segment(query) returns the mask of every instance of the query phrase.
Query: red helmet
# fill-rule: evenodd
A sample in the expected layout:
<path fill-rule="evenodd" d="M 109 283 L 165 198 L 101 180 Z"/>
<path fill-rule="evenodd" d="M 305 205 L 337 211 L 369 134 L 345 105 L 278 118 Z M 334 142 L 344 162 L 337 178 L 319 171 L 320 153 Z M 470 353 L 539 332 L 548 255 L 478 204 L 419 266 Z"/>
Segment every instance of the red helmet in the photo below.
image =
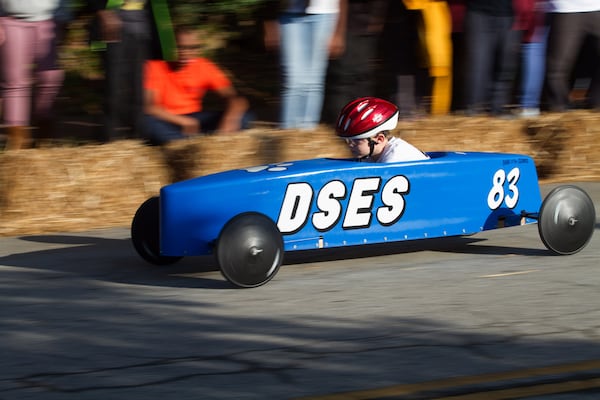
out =
<path fill-rule="evenodd" d="M 397 107 L 392 103 L 382 99 L 373 97 L 363 97 L 352 101 L 345 106 L 339 114 L 336 126 L 336 134 L 342 138 L 357 139 L 369 138 L 380 132 L 392 130 L 397 126 L 399 111 Z"/>

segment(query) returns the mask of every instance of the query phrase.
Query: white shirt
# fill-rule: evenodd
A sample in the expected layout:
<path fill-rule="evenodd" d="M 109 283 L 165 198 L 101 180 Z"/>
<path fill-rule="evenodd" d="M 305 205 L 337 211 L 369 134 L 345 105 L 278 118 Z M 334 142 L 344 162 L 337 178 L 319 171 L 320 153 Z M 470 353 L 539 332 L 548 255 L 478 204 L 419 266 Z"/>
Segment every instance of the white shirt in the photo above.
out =
<path fill-rule="evenodd" d="M 13 17 L 21 19 L 25 21 L 34 22 L 52 19 L 55 13 L 64 2 L 59 0 L 0 0 L 0 15 Z"/>
<path fill-rule="evenodd" d="M 310 0 L 306 12 L 308 14 L 333 14 L 339 12 L 339 6 L 340 0 Z"/>
<path fill-rule="evenodd" d="M 318 14 L 333 14 L 339 12 L 339 6 L 340 0 L 308 0 L 310 1 L 302 0 L 289 0 L 288 5 L 285 11 L 295 13 Z"/>
<path fill-rule="evenodd" d="M 600 0 L 549 0 L 549 11 L 559 13 L 566 13 L 585 12 L 600 11 Z"/>
<path fill-rule="evenodd" d="M 390 137 L 387 144 L 380 155 L 377 161 L 375 161 L 370 158 L 366 159 L 367 162 L 373 162 L 384 163 L 404 161 L 412 161 L 429 159 L 429 156 L 428 156 L 411 144 L 397 137 Z"/>

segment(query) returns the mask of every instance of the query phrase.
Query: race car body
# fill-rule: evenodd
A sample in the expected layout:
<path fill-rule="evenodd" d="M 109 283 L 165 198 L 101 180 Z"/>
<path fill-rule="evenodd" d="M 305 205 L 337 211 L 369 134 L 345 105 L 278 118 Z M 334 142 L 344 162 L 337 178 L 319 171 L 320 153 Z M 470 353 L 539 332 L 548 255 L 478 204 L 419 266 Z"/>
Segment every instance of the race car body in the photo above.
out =
<path fill-rule="evenodd" d="M 344 159 L 319 159 L 295 161 L 245 168 L 208 175 L 165 186 L 161 189 L 159 198 L 153 201 L 152 222 L 141 216 L 143 206 L 138 212 L 138 230 L 132 224 L 132 237 L 140 255 L 149 261 L 157 263 L 169 263 L 183 256 L 194 256 L 215 253 L 224 276 L 238 286 L 251 287 L 260 285 L 272 278 L 282 261 L 283 252 L 474 234 L 481 231 L 538 222 L 542 201 L 535 164 L 531 157 L 516 154 L 461 152 L 431 152 L 428 160 L 380 164 Z M 576 228 L 586 232 L 577 234 L 577 242 L 566 249 L 558 249 L 552 244 L 548 247 L 559 253 L 570 254 L 585 246 L 593 230 L 594 215 L 590 232 L 588 220 L 595 211 L 587 195 L 578 189 L 570 189 L 576 192 L 578 214 Z M 265 256 L 263 276 L 246 279 L 251 269 L 258 270 Z M 563 242 L 562 233 L 555 242 Z M 153 234 L 140 234 L 145 229 Z"/>

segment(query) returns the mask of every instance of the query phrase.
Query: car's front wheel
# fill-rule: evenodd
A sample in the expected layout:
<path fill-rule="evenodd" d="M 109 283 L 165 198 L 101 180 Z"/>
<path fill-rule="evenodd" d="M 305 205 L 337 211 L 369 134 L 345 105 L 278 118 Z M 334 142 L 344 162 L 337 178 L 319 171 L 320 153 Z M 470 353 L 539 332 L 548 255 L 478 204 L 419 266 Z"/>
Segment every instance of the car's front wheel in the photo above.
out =
<path fill-rule="evenodd" d="M 256 287 L 265 284 L 275 276 L 283 261 L 283 239 L 277 227 L 271 219 L 262 214 L 256 213 L 244 213 L 233 218 L 225 225 L 220 234 L 217 242 L 216 255 L 221 272 L 226 279 L 236 286 L 246 288 Z"/>
<path fill-rule="evenodd" d="M 145 201 L 138 209 L 132 221 L 131 230 L 131 236 L 134 247 L 139 255 L 148 262 L 157 265 L 169 265 L 178 261 L 183 257 L 164 256 L 160 254 L 160 225 L 159 220 L 160 208 L 159 197 L 152 197 Z"/>

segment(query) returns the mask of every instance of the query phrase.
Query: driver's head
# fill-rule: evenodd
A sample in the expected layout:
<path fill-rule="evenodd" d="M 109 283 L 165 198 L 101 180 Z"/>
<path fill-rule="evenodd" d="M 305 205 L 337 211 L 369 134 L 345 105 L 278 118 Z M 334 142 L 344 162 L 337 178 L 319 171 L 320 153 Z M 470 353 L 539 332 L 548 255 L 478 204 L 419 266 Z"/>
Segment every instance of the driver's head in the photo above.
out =
<path fill-rule="evenodd" d="M 354 156 L 358 158 L 373 157 L 378 155 L 382 151 L 386 144 L 389 131 L 395 128 L 398 122 L 399 111 L 396 106 L 388 101 L 379 98 L 371 97 L 363 97 L 352 101 L 343 108 L 338 117 L 336 125 L 336 134 L 345 140 Z"/>

